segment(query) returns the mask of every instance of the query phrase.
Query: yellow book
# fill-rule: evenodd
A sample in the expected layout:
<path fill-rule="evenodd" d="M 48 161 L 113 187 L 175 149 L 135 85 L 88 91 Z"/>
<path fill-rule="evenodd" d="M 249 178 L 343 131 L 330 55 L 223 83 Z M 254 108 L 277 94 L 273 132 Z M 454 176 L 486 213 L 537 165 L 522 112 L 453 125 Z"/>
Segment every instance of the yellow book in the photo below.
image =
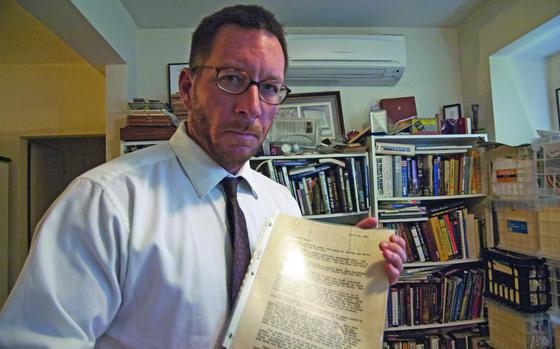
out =
<path fill-rule="evenodd" d="M 451 240 L 449 234 L 451 234 L 454 232 L 449 232 L 447 226 L 443 217 L 439 215 L 438 220 L 438 221 L 440 229 L 440 233 L 442 241 L 442 246 L 446 251 L 448 257 L 454 254 Z"/>
<path fill-rule="evenodd" d="M 434 237 L 434 239 L 439 256 L 441 261 L 444 261 L 449 260 L 449 256 L 446 249 L 442 247 L 444 246 L 444 245 L 441 237 L 439 221 L 437 217 L 430 217 L 428 223 L 429 221 L 430 228 Z"/>

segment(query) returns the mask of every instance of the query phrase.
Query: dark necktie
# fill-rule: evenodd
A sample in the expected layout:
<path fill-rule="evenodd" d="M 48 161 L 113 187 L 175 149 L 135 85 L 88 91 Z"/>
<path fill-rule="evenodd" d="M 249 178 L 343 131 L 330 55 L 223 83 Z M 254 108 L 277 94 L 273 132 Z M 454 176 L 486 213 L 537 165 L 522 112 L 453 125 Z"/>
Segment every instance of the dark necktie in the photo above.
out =
<path fill-rule="evenodd" d="M 250 261 L 251 255 L 246 223 L 244 215 L 239 205 L 237 198 L 237 186 L 242 177 L 232 178 L 225 177 L 221 182 L 226 196 L 226 209 L 233 251 L 233 265 L 232 278 L 231 297 L 232 303 L 234 303 L 246 272 Z"/>

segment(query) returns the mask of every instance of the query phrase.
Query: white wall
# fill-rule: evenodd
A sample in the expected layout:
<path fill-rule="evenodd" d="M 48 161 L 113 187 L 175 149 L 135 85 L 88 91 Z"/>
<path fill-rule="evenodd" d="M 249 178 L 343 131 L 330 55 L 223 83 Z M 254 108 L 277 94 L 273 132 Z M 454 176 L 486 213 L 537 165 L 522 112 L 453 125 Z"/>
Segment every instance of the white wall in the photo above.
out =
<path fill-rule="evenodd" d="M 496 141 L 511 145 L 517 145 L 530 142 L 532 138 L 537 137 L 537 130 L 549 130 L 553 127 L 550 116 L 551 112 L 549 104 L 549 93 L 547 87 L 548 62 L 545 58 L 505 56 L 491 56 L 490 61 L 492 96 L 494 114 L 495 136 Z"/>
<path fill-rule="evenodd" d="M 72 2 L 89 22 L 103 37 L 111 46 L 123 59 L 126 64 L 129 73 L 125 76 L 127 79 L 127 87 L 128 97 L 131 98 L 136 95 L 139 84 L 137 80 L 138 58 L 138 49 L 137 45 L 138 35 L 138 29 L 135 23 L 125 8 L 119 0 L 90 1 L 88 0 L 72 0 Z M 105 63 L 108 64 L 118 64 L 116 63 Z"/>
<path fill-rule="evenodd" d="M 560 14 L 560 1 L 556 0 L 489 0 L 472 15 L 460 24 L 458 29 L 461 63 L 461 75 L 463 96 L 465 104 L 475 103 L 480 104 L 480 123 L 489 135 L 490 140 L 495 140 L 492 95 L 490 77 L 489 57 L 529 32 Z"/>
<path fill-rule="evenodd" d="M 295 93 L 303 92 L 340 90 L 346 130 L 361 129 L 367 118 L 370 105 L 377 102 L 382 98 L 409 96 L 415 96 L 418 114 L 422 116 L 432 116 L 436 113 L 441 113 L 441 105 L 461 103 L 461 84 L 459 70 L 459 59 L 456 29 L 416 28 L 328 28 L 316 28 L 312 30 L 308 28 L 286 28 L 287 33 L 344 33 L 367 34 L 404 34 L 407 47 L 407 67 L 401 81 L 393 87 L 304 86 L 290 86 Z M 138 80 L 137 92 L 138 96 L 167 100 L 167 63 L 187 62 L 191 30 L 174 29 L 170 30 L 161 29 L 153 30 L 144 29 L 139 31 L 138 50 Z"/>

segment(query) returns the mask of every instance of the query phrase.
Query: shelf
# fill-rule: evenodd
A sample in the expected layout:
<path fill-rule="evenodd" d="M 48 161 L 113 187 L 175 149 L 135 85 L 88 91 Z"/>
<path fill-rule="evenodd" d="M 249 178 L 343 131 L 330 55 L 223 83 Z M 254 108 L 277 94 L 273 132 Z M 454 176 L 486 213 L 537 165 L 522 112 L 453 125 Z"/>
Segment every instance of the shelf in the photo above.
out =
<path fill-rule="evenodd" d="M 480 319 L 467 320 L 450 322 L 446 323 L 441 323 L 427 324 L 411 326 L 386 327 L 384 330 L 385 332 L 402 331 L 423 330 L 428 329 L 441 328 L 459 326 L 469 325 L 483 323 L 487 321 L 487 320 L 483 318 L 478 318 Z"/>
<path fill-rule="evenodd" d="M 250 160 L 253 161 L 276 160 L 286 160 L 306 158 L 341 158 L 356 157 L 360 157 L 367 156 L 367 153 L 334 153 L 330 154 L 312 154 L 290 155 L 264 156 L 256 156 L 251 158 Z"/>
<path fill-rule="evenodd" d="M 445 266 L 459 264 L 472 263 L 481 261 L 481 259 L 452 259 L 454 260 L 443 261 L 439 261 L 431 262 L 433 261 L 426 262 L 422 262 L 404 263 L 403 267 L 406 268 L 420 267 L 439 266 Z"/>
<path fill-rule="evenodd" d="M 362 211 L 358 212 L 352 212 L 334 213 L 330 214 L 312 215 L 306 215 L 302 216 L 303 218 L 310 219 L 321 219 L 328 218 L 347 217 L 352 216 L 365 215 L 369 214 L 369 211 Z"/>
<path fill-rule="evenodd" d="M 444 134 L 440 135 L 399 135 L 377 136 L 371 136 L 374 141 L 398 143 L 400 142 L 410 144 L 447 144 L 451 143 L 456 144 L 467 143 L 471 144 L 478 139 L 487 140 L 487 134 L 453 134 L 449 135 Z"/>
<path fill-rule="evenodd" d="M 485 193 L 478 193 L 474 194 L 451 195 L 433 196 L 426 196 L 404 197 L 383 197 L 377 198 L 377 201 L 409 201 L 416 200 L 414 201 L 443 200 L 463 199 L 474 198 L 478 198 L 485 197 L 488 195 Z"/>
<path fill-rule="evenodd" d="M 429 219 L 426 217 L 418 217 L 414 218 L 407 218 L 387 219 L 379 219 L 378 222 L 381 223 L 394 223 L 411 222 L 415 222 L 426 221 Z"/>

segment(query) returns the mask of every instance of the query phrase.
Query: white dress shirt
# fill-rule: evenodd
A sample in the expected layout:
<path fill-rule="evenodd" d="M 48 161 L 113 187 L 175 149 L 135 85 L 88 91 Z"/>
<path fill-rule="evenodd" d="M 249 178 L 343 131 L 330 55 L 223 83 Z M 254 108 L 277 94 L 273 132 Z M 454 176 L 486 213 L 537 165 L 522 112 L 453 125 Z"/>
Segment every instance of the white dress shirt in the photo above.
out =
<path fill-rule="evenodd" d="M 225 201 L 220 182 L 228 173 L 186 135 L 185 128 L 182 124 L 169 142 L 126 155 L 98 167 L 78 177 L 52 205 L 38 225 L 30 253 L 19 279 L 0 314 L 0 348 L 197 348 L 219 347 L 229 311 L 228 287 L 231 267 L 231 244 L 227 228 Z M 295 216 L 300 216 L 298 205 L 287 189 L 251 169 L 247 162 L 237 174 L 243 178 L 237 197 L 246 218 L 250 243 L 252 249 L 267 219 L 279 211 Z"/>

